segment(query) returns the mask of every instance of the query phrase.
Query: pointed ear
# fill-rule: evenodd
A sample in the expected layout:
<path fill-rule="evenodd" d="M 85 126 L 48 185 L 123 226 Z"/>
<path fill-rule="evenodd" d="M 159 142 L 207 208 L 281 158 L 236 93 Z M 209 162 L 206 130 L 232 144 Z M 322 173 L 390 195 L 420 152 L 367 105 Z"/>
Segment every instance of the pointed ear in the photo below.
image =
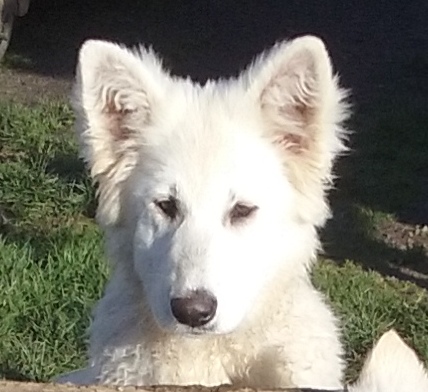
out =
<path fill-rule="evenodd" d="M 350 387 L 350 392 L 379 391 L 401 392 L 428 391 L 428 375 L 421 362 L 414 351 L 406 344 L 394 330 L 390 330 L 381 337 L 373 349 L 365 363 L 359 379 L 354 385 Z"/>
<path fill-rule="evenodd" d="M 278 44 L 269 52 L 257 60 L 250 71 L 250 90 L 257 100 L 267 131 L 268 136 L 281 153 L 288 174 L 296 188 L 308 200 L 302 208 L 302 218 L 319 225 L 323 224 L 328 214 L 328 207 L 324 199 L 325 190 L 332 180 L 331 168 L 336 155 L 345 150 L 343 143 L 344 131 L 341 125 L 348 115 L 348 107 L 344 100 L 346 92 L 338 87 L 337 79 L 333 74 L 329 56 L 322 41 L 314 36 L 305 36 L 289 42 Z"/>
<path fill-rule="evenodd" d="M 150 51 L 133 52 L 115 44 L 103 41 L 89 40 L 80 49 L 75 83 L 73 92 L 72 105 L 75 111 L 77 132 L 81 146 L 81 153 L 90 168 L 92 178 L 98 183 L 98 193 L 99 203 L 97 215 L 101 222 L 107 225 L 116 223 L 120 214 L 120 184 L 126 180 L 137 163 L 138 148 L 144 140 L 144 129 L 150 124 L 154 105 L 163 93 L 163 86 L 166 76 L 156 56 Z"/>

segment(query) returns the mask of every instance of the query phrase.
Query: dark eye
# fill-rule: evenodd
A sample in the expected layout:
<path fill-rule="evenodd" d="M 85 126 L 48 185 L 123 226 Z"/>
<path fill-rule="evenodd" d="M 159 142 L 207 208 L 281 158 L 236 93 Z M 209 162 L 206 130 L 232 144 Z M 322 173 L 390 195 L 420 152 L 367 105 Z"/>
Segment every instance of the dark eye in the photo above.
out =
<path fill-rule="evenodd" d="M 233 224 L 239 223 L 239 222 L 249 218 L 250 217 L 257 211 L 258 207 L 257 206 L 242 204 L 244 203 L 236 203 L 229 213 L 230 221 Z"/>
<path fill-rule="evenodd" d="M 178 206 L 178 202 L 175 198 L 171 197 L 169 198 L 155 201 L 155 204 L 158 209 L 167 217 L 172 220 L 174 220 L 177 216 L 179 211 Z"/>

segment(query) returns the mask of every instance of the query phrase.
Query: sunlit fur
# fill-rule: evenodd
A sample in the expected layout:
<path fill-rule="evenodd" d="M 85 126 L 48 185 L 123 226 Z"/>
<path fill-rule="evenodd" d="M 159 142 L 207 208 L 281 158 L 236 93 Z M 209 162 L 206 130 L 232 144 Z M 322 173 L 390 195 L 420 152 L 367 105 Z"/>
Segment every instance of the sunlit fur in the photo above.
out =
<path fill-rule="evenodd" d="M 428 375 L 426 370 L 415 353 L 399 336 L 394 330 L 390 330 L 382 336 L 367 359 L 357 383 L 349 387 L 349 392 L 423 392 L 428 391 Z"/>
<path fill-rule="evenodd" d="M 81 383 L 109 383 L 118 385 L 183 384 L 217 385 L 227 383 L 257 387 L 303 387 L 336 388 L 342 384 L 342 352 L 336 320 L 322 296 L 310 283 L 310 270 L 319 248 L 317 229 L 322 227 L 329 215 L 326 193 L 333 181 L 332 167 L 335 157 L 345 150 L 343 122 L 347 116 L 346 94 L 339 86 L 324 44 L 318 38 L 308 36 L 278 44 L 258 58 L 237 79 L 210 81 L 202 86 L 189 80 L 170 76 L 153 51 L 142 48 L 132 51 L 112 43 L 90 40 L 81 47 L 73 98 L 82 153 L 98 186 L 98 221 L 105 233 L 112 274 L 104 295 L 96 307 L 90 332 L 89 367 L 60 379 Z M 177 322 L 170 309 L 170 299 L 201 288 L 212 293 L 218 301 L 216 316 L 206 326 L 193 329 Z M 237 201 L 258 207 L 256 212 L 237 224 L 230 222 L 229 213 Z M 180 209 L 177 219 L 168 219 L 156 206 L 156 201 L 171 196 L 178 200 Z"/>

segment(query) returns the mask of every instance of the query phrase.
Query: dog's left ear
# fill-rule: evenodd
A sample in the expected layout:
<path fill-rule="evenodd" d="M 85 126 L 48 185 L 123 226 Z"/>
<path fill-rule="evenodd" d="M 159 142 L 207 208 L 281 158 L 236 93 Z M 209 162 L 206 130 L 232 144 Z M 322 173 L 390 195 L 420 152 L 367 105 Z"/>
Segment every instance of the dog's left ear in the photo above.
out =
<path fill-rule="evenodd" d="M 345 149 L 343 143 L 344 131 L 341 125 L 348 115 L 348 107 L 344 100 L 346 92 L 338 87 L 338 81 L 332 70 L 330 58 L 322 41 L 314 36 L 305 36 L 285 43 L 278 44 L 269 52 L 261 56 L 253 65 L 248 74 L 249 89 L 261 111 L 269 138 L 280 149 L 288 175 L 294 185 L 307 201 L 302 207 L 303 219 L 322 225 L 328 213 L 328 207 L 324 199 L 324 193 L 332 179 L 331 170 L 334 157 Z"/>

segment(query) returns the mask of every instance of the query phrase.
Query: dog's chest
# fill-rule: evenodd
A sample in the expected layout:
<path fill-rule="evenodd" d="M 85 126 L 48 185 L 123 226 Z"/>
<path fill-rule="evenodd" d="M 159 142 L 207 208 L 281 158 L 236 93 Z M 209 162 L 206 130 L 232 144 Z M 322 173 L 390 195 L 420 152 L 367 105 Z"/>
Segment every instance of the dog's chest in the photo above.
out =
<path fill-rule="evenodd" d="M 194 384 L 212 386 L 231 383 L 224 362 L 228 358 L 212 351 L 198 349 L 194 345 L 180 344 L 158 345 L 150 347 L 140 345 L 116 348 L 101 360 L 100 382 L 104 384 L 144 386 L 151 385 L 190 385 Z"/>
<path fill-rule="evenodd" d="M 194 384 L 210 386 L 216 386 L 230 383 L 230 379 L 227 368 L 230 363 L 230 355 L 214 341 L 208 342 L 200 342 L 197 340 L 190 339 L 186 340 L 170 341 L 166 344 L 160 344 L 151 353 L 153 367 L 153 381 L 157 384 L 167 384 L 190 385 Z"/>

